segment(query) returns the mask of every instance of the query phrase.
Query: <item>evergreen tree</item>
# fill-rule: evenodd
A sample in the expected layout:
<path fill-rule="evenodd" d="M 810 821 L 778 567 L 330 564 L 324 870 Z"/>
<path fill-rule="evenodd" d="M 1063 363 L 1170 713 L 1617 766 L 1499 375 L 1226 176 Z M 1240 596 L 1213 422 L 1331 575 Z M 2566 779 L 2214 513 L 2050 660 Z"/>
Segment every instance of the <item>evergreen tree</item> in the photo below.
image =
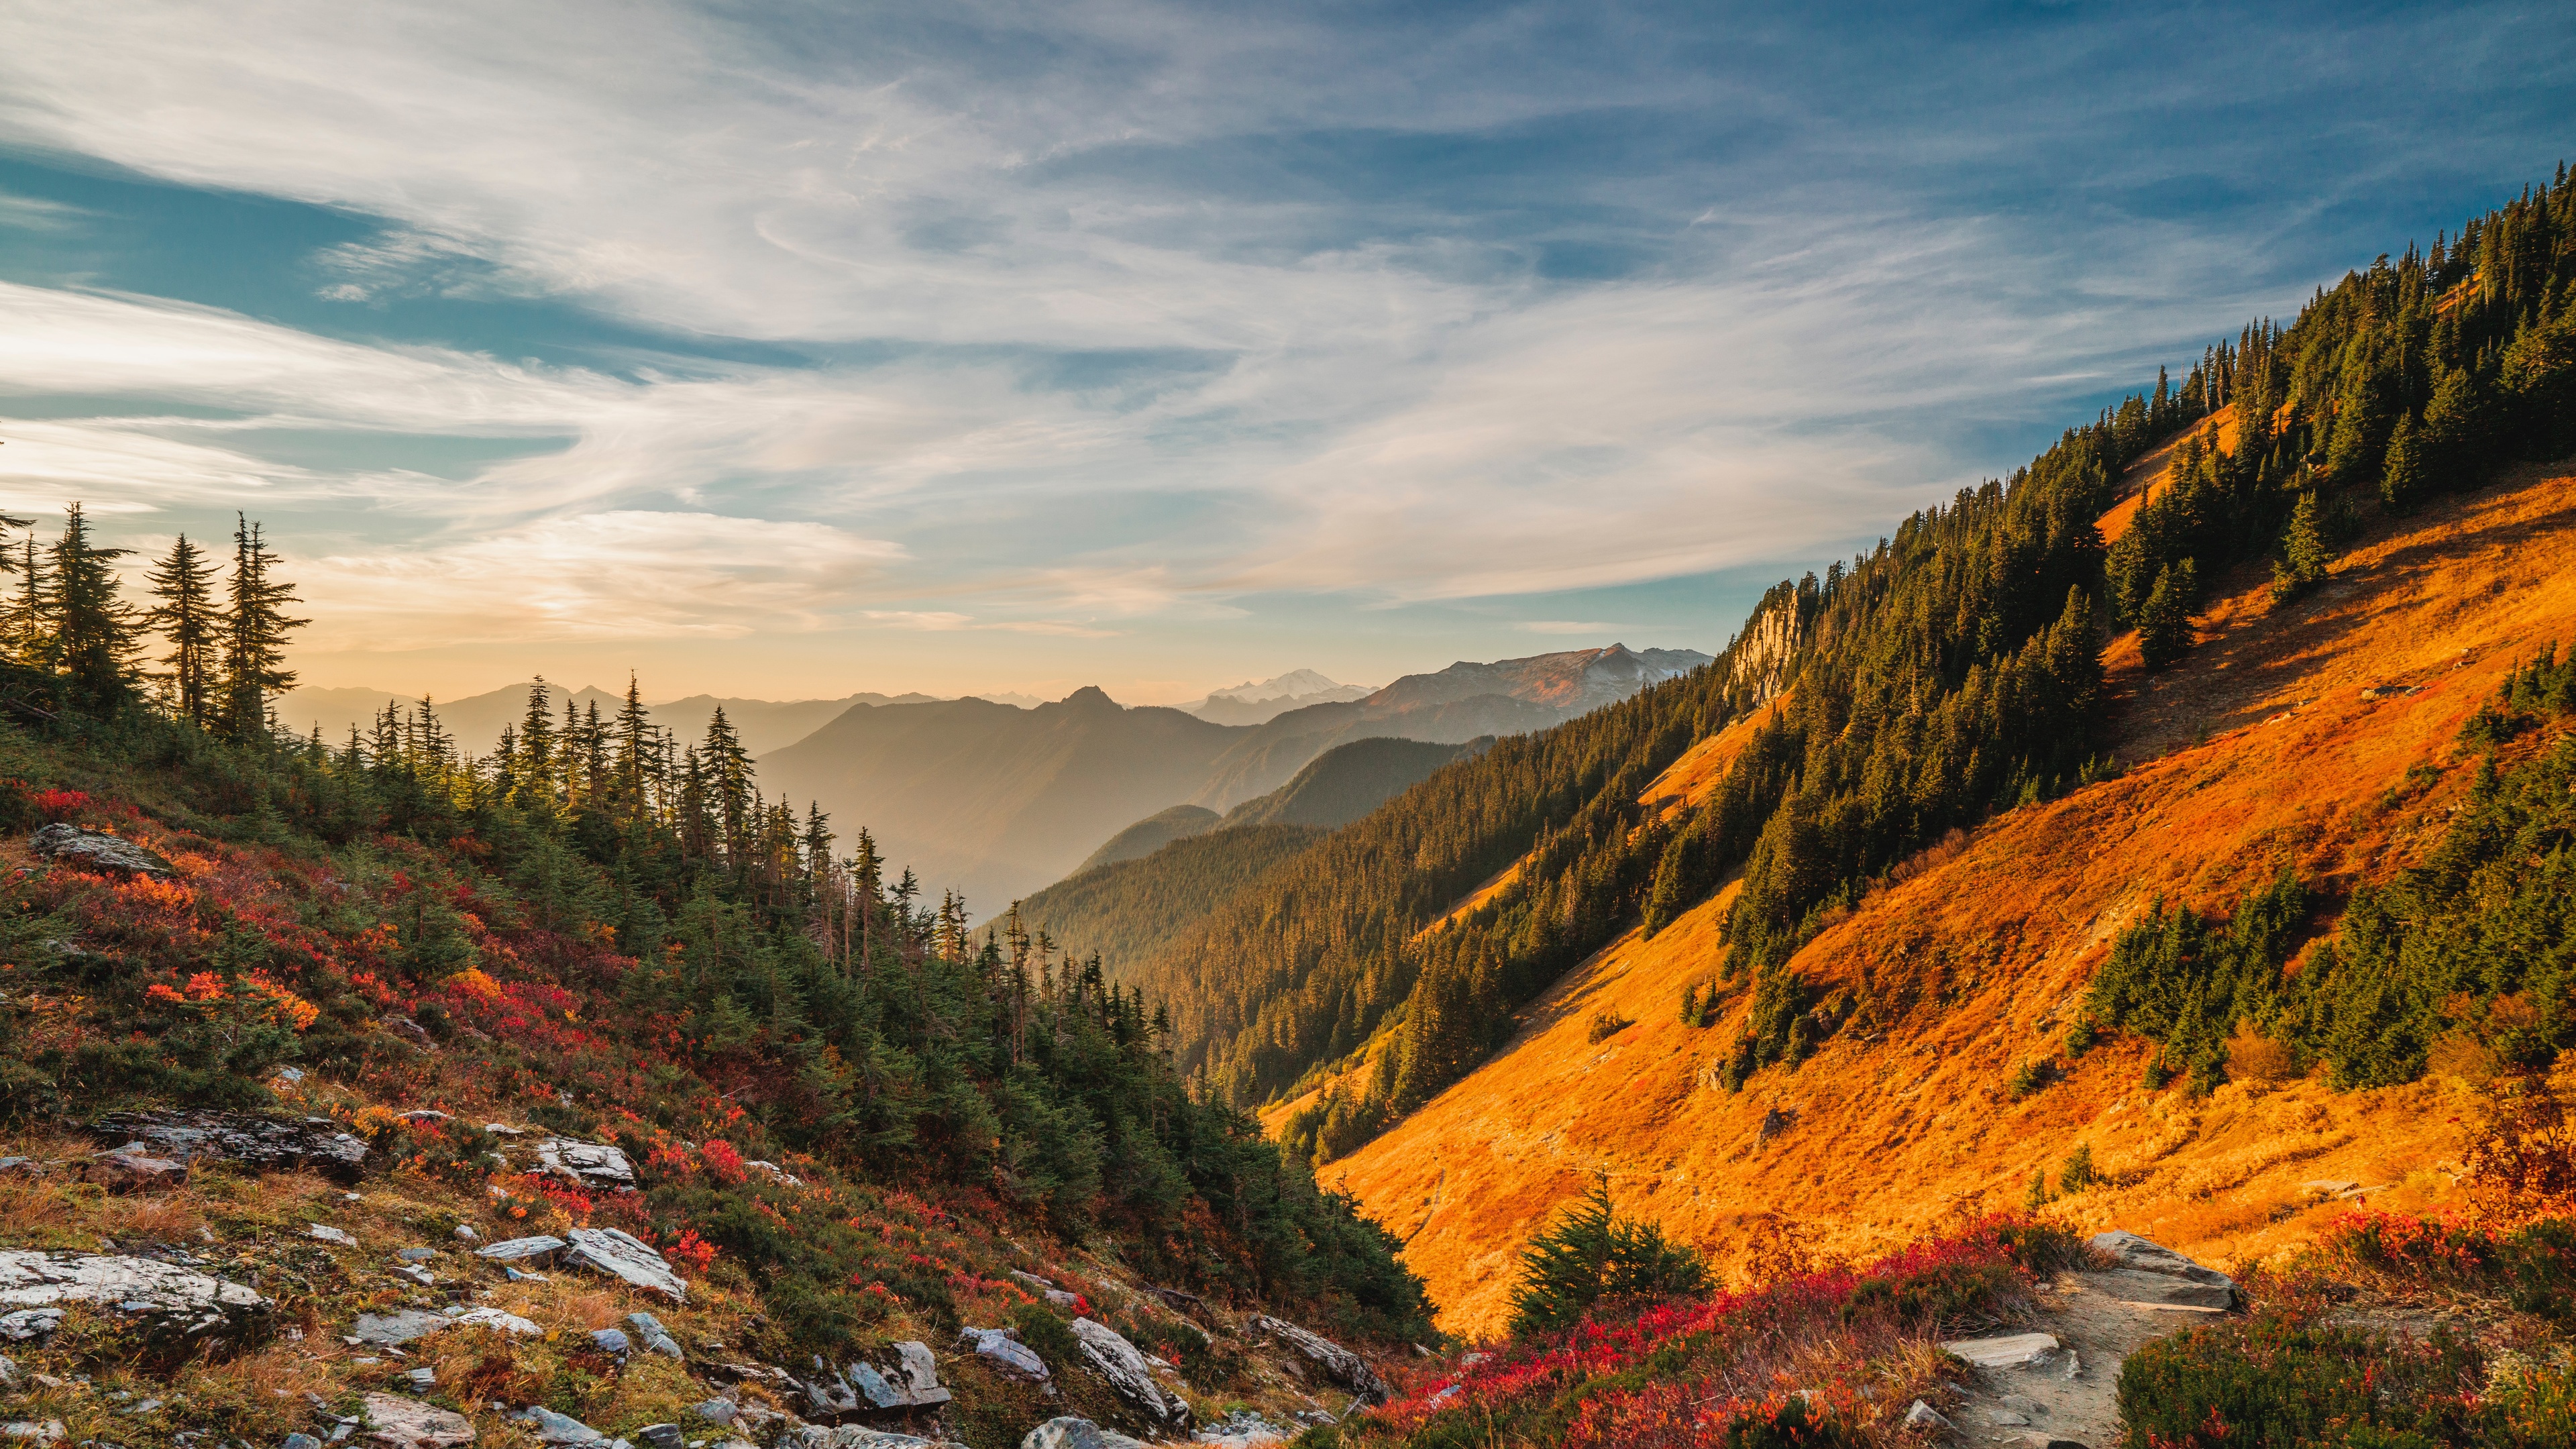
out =
<path fill-rule="evenodd" d="M 2426 490 L 2422 454 L 2418 430 L 2411 415 L 2400 416 L 2390 438 L 2382 468 L 2380 492 L 2384 506 L 2392 515 L 2412 514 Z"/>
<path fill-rule="evenodd" d="M 236 738 L 259 738 L 267 728 L 268 697 L 291 688 L 297 676 L 282 666 L 285 636 L 310 621 L 285 615 L 284 605 L 300 601 L 291 584 L 270 577 L 278 558 L 266 548 L 260 526 L 237 514 L 234 569 L 228 581 L 227 626 L 223 664 L 224 709 L 227 728 Z"/>
<path fill-rule="evenodd" d="M 51 669 L 53 636 L 49 624 L 50 570 L 32 532 L 9 563 L 9 570 L 19 576 L 18 588 L 7 609 L 6 631 L 9 649 L 16 660 L 33 668 Z"/>
<path fill-rule="evenodd" d="M 615 766 L 619 809 L 631 820 L 648 812 L 647 779 L 654 772 L 658 749 L 657 732 L 640 698 L 640 689 L 634 676 L 630 671 L 630 683 L 615 720 L 616 751 Z"/>
<path fill-rule="evenodd" d="M 183 534 L 177 537 L 168 555 L 147 575 L 154 604 L 143 617 L 143 622 L 161 633 L 171 651 L 162 658 L 168 670 L 158 677 L 168 685 L 172 708 L 179 717 L 204 728 L 215 724 L 217 674 L 220 650 L 229 624 L 214 603 L 215 576 L 202 551 Z"/>
<path fill-rule="evenodd" d="M 754 822 L 751 760 L 720 705 L 714 710 L 705 739 L 696 753 L 707 778 L 708 803 L 714 811 L 728 862 L 746 864 L 750 853 L 750 828 Z"/>
<path fill-rule="evenodd" d="M 131 550 L 100 547 L 94 542 L 80 503 L 68 506 L 64 534 L 52 548 L 53 589 L 50 616 L 53 639 L 52 656 L 57 668 L 68 677 L 76 698 L 101 711 L 109 710 L 129 692 L 130 657 L 134 651 L 136 627 L 129 607 L 121 598 L 112 560 L 127 555 Z"/>
<path fill-rule="evenodd" d="M 2272 595 L 2275 601 L 2285 601 L 2325 579 L 2331 559 L 2325 519 L 2317 491 L 2302 492 L 2282 539 L 2282 557 L 2275 562 Z"/>
<path fill-rule="evenodd" d="M 2177 661 L 2194 643 L 2191 619 L 2198 597 L 2195 561 L 2186 559 L 2160 570 L 2140 613 L 2138 631 L 2142 660 L 2149 671 L 2161 671 Z"/>

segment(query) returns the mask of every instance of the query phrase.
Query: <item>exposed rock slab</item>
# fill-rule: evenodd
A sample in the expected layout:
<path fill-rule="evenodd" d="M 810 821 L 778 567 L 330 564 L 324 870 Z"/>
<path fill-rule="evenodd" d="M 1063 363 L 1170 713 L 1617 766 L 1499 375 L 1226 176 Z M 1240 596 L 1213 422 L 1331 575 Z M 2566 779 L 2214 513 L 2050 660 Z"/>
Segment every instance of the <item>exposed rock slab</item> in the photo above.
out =
<path fill-rule="evenodd" d="M 547 1234 L 505 1240 L 475 1250 L 476 1256 L 512 1265 L 544 1264 L 571 1246 L 564 1240 Z"/>
<path fill-rule="evenodd" d="M 1086 1363 L 1140 1418 L 1157 1429 L 1185 1433 L 1191 1426 L 1191 1410 L 1185 1401 L 1165 1390 L 1155 1378 L 1142 1353 L 1114 1330 L 1090 1318 L 1076 1318 L 1071 1326 L 1080 1344 Z"/>
<path fill-rule="evenodd" d="M 1015 1330 L 1004 1328 L 979 1328 L 970 1326 L 961 1330 L 959 1344 L 986 1360 L 990 1366 L 1006 1375 L 1032 1382 L 1046 1382 L 1050 1376 L 1044 1360 L 1034 1351 L 1018 1341 Z"/>
<path fill-rule="evenodd" d="M 417 1401 L 381 1393 L 371 1393 L 365 1396 L 363 1412 L 368 1438 L 397 1449 L 450 1449 L 475 1442 L 476 1434 L 470 1422 L 458 1414 Z"/>
<path fill-rule="evenodd" d="M 567 1263 L 618 1278 L 641 1289 L 662 1294 L 676 1303 L 686 1301 L 686 1284 L 656 1250 L 626 1232 L 612 1228 L 576 1228 L 568 1231 L 569 1244 L 563 1258 Z"/>
<path fill-rule="evenodd" d="M 829 1427 L 809 1425 L 786 1434 L 777 1442 L 786 1449 L 942 1449 L 948 1442 L 860 1426 Z"/>
<path fill-rule="evenodd" d="M 1021 1441 L 1020 1449 L 1146 1449 L 1140 1441 L 1101 1427 L 1091 1421 L 1073 1417 L 1060 1417 L 1048 1421 L 1031 1430 Z"/>
<path fill-rule="evenodd" d="M 835 1372 L 817 1356 L 813 1375 L 797 1384 L 809 1407 L 809 1418 L 835 1419 L 875 1413 L 935 1408 L 950 1401 L 952 1394 L 937 1383 L 935 1362 L 927 1346 L 913 1340 L 894 1345 L 896 1361 L 891 1367 L 856 1360 Z"/>
<path fill-rule="evenodd" d="M 80 1159 L 74 1173 L 81 1179 L 104 1187 L 113 1192 L 147 1192 L 174 1189 L 186 1183 L 188 1166 L 182 1158 L 153 1156 L 146 1143 L 137 1140 L 117 1149 Z"/>
<path fill-rule="evenodd" d="M 2220 1313 L 2234 1306 L 2233 1287 L 2201 1283 L 2187 1279 L 2129 1269 L 2098 1270 L 2088 1275 L 2089 1286 L 2120 1301 L 2141 1306 Z"/>
<path fill-rule="evenodd" d="M 2211 1290 L 2194 1299 L 2179 1298 L 2151 1299 L 2144 1301 L 2186 1303 L 2191 1306 L 2225 1308 L 2234 1305 L 2236 1287 L 2231 1277 L 2198 1263 L 2177 1252 L 2130 1232 L 2115 1230 L 2095 1235 L 2087 1245 L 2112 1259 L 2117 1267 L 2136 1273 L 2157 1275 Z"/>
<path fill-rule="evenodd" d="M 597 1189 L 630 1190 L 636 1186 L 636 1176 L 631 1163 L 622 1151 L 614 1146 L 560 1137 L 548 1137 L 537 1145 L 538 1162 L 543 1170 L 585 1187 Z"/>
<path fill-rule="evenodd" d="M 1939 1348 L 1969 1363 L 1982 1368 L 2001 1368 L 2020 1367 L 2042 1362 L 2059 1350 L 2059 1342 L 2054 1336 L 2044 1333 L 2026 1333 L 1962 1340 L 1941 1341 Z"/>
<path fill-rule="evenodd" d="M 78 868 L 124 875 L 166 878 L 174 873 L 172 865 L 159 855 L 135 843 L 109 833 L 85 829 L 66 823 L 51 823 L 32 833 L 28 843 L 30 852 L 38 857 L 55 860 Z"/>
<path fill-rule="evenodd" d="M 1314 1364 L 1335 1382 L 1355 1393 L 1362 1403 L 1374 1406 L 1386 1403 L 1391 1393 L 1383 1380 L 1359 1355 L 1303 1327 L 1277 1318 L 1255 1314 L 1248 1325 L 1253 1333 L 1274 1339 Z"/>
<path fill-rule="evenodd" d="M 366 1143 L 324 1117 L 280 1117 L 257 1114 L 203 1110 L 118 1113 L 99 1118 L 90 1129 L 106 1141 L 140 1141 L 165 1156 L 189 1163 L 200 1159 L 230 1161 L 262 1170 L 314 1170 L 346 1183 L 358 1179 L 370 1150 Z"/>
<path fill-rule="evenodd" d="M 148 1337 L 239 1343 L 264 1334 L 274 1309 L 274 1302 L 248 1287 L 192 1270 L 139 1257 L 0 1251 L 0 1308 L 12 1310 L 0 1317 L 0 1337 L 23 1339 L 42 1337 L 60 1322 L 63 1306 L 78 1303 L 116 1310 L 136 1321 Z"/>

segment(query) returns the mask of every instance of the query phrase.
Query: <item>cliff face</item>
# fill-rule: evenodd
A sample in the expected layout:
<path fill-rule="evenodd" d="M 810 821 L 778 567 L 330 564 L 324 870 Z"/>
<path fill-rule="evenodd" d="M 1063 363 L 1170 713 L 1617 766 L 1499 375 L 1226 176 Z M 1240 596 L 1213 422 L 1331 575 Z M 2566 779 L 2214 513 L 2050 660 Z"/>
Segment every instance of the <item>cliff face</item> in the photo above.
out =
<path fill-rule="evenodd" d="M 2303 1184 L 2360 1185 L 2375 1206 L 2419 1206 L 2445 1198 L 2468 1088 L 2441 1076 L 2393 1089 L 2338 1094 L 2316 1079 L 2232 1084 L 2203 1099 L 2141 1086 L 2147 1047 L 2115 1036 L 2069 1063 L 2065 1078 L 2017 1102 L 2005 1085 L 2021 1061 L 2052 1056 L 2113 936 L 2159 896 L 2219 914 L 2286 866 L 2299 871 L 2324 903 L 2309 929 L 2326 934 L 2352 885 L 2388 878 L 2432 845 L 2478 762 L 2457 746 L 2462 722 L 2491 698 L 2514 658 L 2576 634 L 2576 480 L 2565 466 L 2529 470 L 2365 534 L 2316 595 L 2276 608 L 2254 566 L 2213 587 L 2200 647 L 2170 674 L 2144 676 L 2131 638 L 2109 651 L 2121 776 L 2005 815 L 1919 856 L 1793 960 L 1838 1023 L 1816 1056 L 1794 1071 L 1770 1067 L 1730 1094 L 1712 1076 L 1747 1016 L 1747 983 L 1729 980 L 1716 1025 L 1696 1030 L 1677 1019 L 1681 993 L 1719 978 L 1726 957 L 1716 935 L 1733 887 L 1647 941 L 1632 932 L 1560 980 L 1495 1059 L 1323 1175 L 1402 1236 L 1454 1332 L 1500 1328 L 1520 1245 L 1596 1171 L 1607 1171 L 1620 1201 L 1730 1265 L 1756 1224 L 1792 1218 L 1822 1246 L 1856 1251 L 1904 1239 L 1958 1213 L 2019 1203 L 2030 1178 L 2085 1146 L 2107 1182 L 2064 1205 L 2079 1224 L 2125 1227 L 2222 1264 L 2259 1258 L 2299 1241 L 2340 1209 Z M 1725 767 L 1738 726 L 1685 756 L 1646 795 L 1688 796 Z M 1793 614 L 1757 619 L 1758 659 L 1786 661 L 1797 642 Z M 1634 1023 L 1594 1043 L 1591 1024 L 1602 1015 Z"/>

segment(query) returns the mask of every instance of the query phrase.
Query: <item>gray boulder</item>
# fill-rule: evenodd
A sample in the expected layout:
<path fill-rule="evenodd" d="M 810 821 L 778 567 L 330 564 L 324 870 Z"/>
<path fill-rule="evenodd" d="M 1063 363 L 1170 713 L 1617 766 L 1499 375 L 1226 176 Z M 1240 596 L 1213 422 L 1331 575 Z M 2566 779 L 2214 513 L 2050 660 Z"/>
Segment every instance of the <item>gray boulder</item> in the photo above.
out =
<path fill-rule="evenodd" d="M 342 1182 L 354 1182 L 362 1172 L 370 1148 L 325 1117 L 279 1117 L 248 1113 L 195 1110 L 118 1113 L 99 1118 L 89 1129 L 104 1141 L 140 1141 L 161 1154 L 187 1163 L 203 1159 L 229 1161 L 265 1171 L 315 1170 Z"/>
<path fill-rule="evenodd" d="M 777 1442 L 786 1449 L 942 1449 L 946 1442 L 861 1426 L 828 1427 L 807 1425 L 784 1436 Z"/>
<path fill-rule="evenodd" d="M 675 1423 L 659 1423 L 644 1426 L 634 1431 L 634 1437 L 648 1449 L 685 1449 L 686 1439 L 684 1431 Z"/>
<path fill-rule="evenodd" d="M 541 1169 L 586 1188 L 630 1191 L 637 1184 L 634 1169 L 621 1150 L 613 1146 L 560 1137 L 548 1137 L 538 1144 L 537 1153 Z"/>
<path fill-rule="evenodd" d="M 569 1246 L 565 1240 L 548 1235 L 537 1235 L 501 1241 L 475 1250 L 476 1256 L 510 1265 L 540 1265 L 550 1261 Z"/>
<path fill-rule="evenodd" d="M 402 1309 L 384 1314 L 360 1313 L 349 1335 L 363 1343 L 380 1347 L 398 1347 L 454 1326 L 450 1318 L 428 1310 Z"/>
<path fill-rule="evenodd" d="M 452 1449 L 475 1442 L 476 1434 L 470 1422 L 458 1414 L 410 1399 L 382 1393 L 368 1393 L 365 1398 L 362 1414 L 369 1439 L 396 1449 Z"/>
<path fill-rule="evenodd" d="M 798 1387 L 809 1407 L 808 1417 L 829 1420 L 886 1412 L 935 1408 L 951 1401 L 950 1391 L 938 1385 L 934 1361 L 926 1345 L 910 1341 L 894 1345 L 895 1363 L 885 1366 L 861 1360 L 847 1364 L 836 1372 L 817 1356 L 812 1377 L 798 1381 Z"/>
<path fill-rule="evenodd" d="M 173 874 L 173 868 L 166 859 L 149 850 L 113 834 L 89 830 L 66 823 L 53 823 L 36 830 L 28 841 L 29 851 L 38 857 L 59 861 L 77 868 L 125 875 L 166 878 Z"/>
<path fill-rule="evenodd" d="M 147 1192 L 174 1189 L 186 1183 L 187 1163 L 181 1158 L 153 1156 L 146 1143 L 138 1140 L 113 1150 L 82 1158 L 74 1171 L 81 1179 L 107 1188 L 110 1192 Z"/>
<path fill-rule="evenodd" d="M 1382 1378 L 1357 1354 L 1296 1324 L 1268 1316 L 1254 1315 L 1248 1326 L 1254 1334 L 1274 1339 L 1314 1364 L 1335 1382 L 1352 1391 L 1365 1405 L 1380 1405 L 1388 1401 L 1391 1393 Z"/>
<path fill-rule="evenodd" d="M 1015 1330 L 1007 1328 L 979 1328 L 970 1326 L 961 1330 L 959 1344 L 986 1361 L 989 1366 L 1008 1376 L 1032 1382 L 1045 1382 L 1049 1377 L 1049 1371 L 1043 1359 L 1030 1348 L 1018 1341 Z"/>
<path fill-rule="evenodd" d="M 674 1302 L 686 1302 L 686 1284 L 656 1250 L 626 1232 L 611 1228 L 576 1228 L 568 1231 L 569 1244 L 564 1255 L 567 1263 L 621 1279 L 638 1288 L 665 1295 Z"/>
<path fill-rule="evenodd" d="M 647 1351 L 676 1360 L 685 1359 L 685 1354 L 675 1337 L 671 1335 L 653 1314 L 639 1311 L 628 1315 L 626 1323 L 637 1343 Z"/>
<path fill-rule="evenodd" d="M 588 1339 L 594 1347 L 622 1359 L 632 1351 L 632 1343 L 627 1333 L 615 1328 L 602 1328 L 589 1331 Z"/>
<path fill-rule="evenodd" d="M 608 1436 L 580 1421 L 540 1406 L 530 1406 L 512 1416 L 528 1427 L 542 1443 L 550 1445 L 583 1445 L 606 1444 Z"/>
<path fill-rule="evenodd" d="M 1141 1352 L 1107 1325 L 1088 1318 L 1076 1318 L 1070 1326 L 1080 1343 L 1085 1362 L 1139 1418 L 1159 1431 L 1186 1433 L 1191 1425 L 1191 1410 L 1185 1401 L 1161 1387 Z"/>
<path fill-rule="evenodd" d="M 2115 1230 L 2098 1234 L 2088 1241 L 2092 1249 L 2109 1257 L 2126 1275 L 2147 1274 L 2170 1280 L 2177 1286 L 2166 1287 L 2162 1294 L 2143 1301 L 2222 1309 L 2234 1306 L 2236 1286 L 2231 1277 L 2202 1265 L 2177 1252 L 2130 1232 Z M 2187 1285 L 2200 1291 L 2190 1292 L 2177 1285 Z"/>
<path fill-rule="evenodd" d="M 1101 1427 L 1091 1421 L 1073 1417 L 1060 1417 L 1048 1421 L 1031 1430 L 1022 1439 L 1019 1449 L 1146 1449 L 1140 1441 Z"/>
<path fill-rule="evenodd" d="M 0 1323 L 0 1337 L 23 1339 L 45 1337 L 59 1324 L 65 1304 L 85 1304 L 122 1313 L 151 1339 L 243 1344 L 266 1334 L 275 1303 L 250 1288 L 186 1268 L 138 1257 L 7 1251 L 0 1254 Z"/>

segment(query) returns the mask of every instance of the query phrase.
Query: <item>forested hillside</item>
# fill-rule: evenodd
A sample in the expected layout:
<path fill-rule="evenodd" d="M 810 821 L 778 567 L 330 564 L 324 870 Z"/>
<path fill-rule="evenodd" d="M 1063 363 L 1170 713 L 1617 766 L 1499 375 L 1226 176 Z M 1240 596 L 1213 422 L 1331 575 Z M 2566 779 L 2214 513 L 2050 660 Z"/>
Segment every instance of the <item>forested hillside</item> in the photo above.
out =
<path fill-rule="evenodd" d="M 11 833 L 0 951 L 12 965 L 0 1022 L 0 1117 L 46 1145 L 112 1109 L 229 1107 L 327 1112 L 374 1147 L 369 1232 L 416 1234 L 415 1220 L 526 1231 L 616 1223 L 706 1280 L 722 1320 L 673 1316 L 748 1358 L 847 1363 L 897 1336 L 952 1341 L 961 1322 L 1015 1323 L 1068 1370 L 1071 1315 L 1009 1277 L 1088 1247 L 1093 1265 L 1225 1303 L 1274 1302 L 1351 1333 L 1422 1335 L 1425 1303 L 1386 1239 L 1229 1107 L 1193 1096 L 1170 1063 L 1162 1013 L 1138 991 L 1031 958 L 1026 940 L 968 933 L 959 907 L 883 861 L 864 829 L 845 850 L 823 813 L 767 797 L 721 709 L 694 743 L 653 725 L 633 689 L 614 714 L 555 708 L 541 689 L 488 754 L 462 750 L 430 707 L 392 708 L 338 742 L 274 730 L 296 595 L 248 524 L 223 577 L 184 539 L 154 570 L 148 611 L 122 600 L 107 548 L 77 507 L 49 546 L 29 534 L 6 550 L 20 585 L 0 666 L 0 821 Z M 473 1416 L 504 1392 L 617 1424 L 670 1417 L 672 1392 L 583 1359 L 522 1356 L 497 1334 L 488 1394 L 441 1389 Z M 644 1191 L 594 1196 L 497 1162 L 513 1141 L 471 1124 L 514 1119 L 622 1149 Z M 305 1414 L 303 1398 L 231 1400 L 204 1384 L 164 1422 L 272 1442 Z M 1054 1402 L 987 1374 L 969 1438 L 1012 1444 Z M 390 1303 L 305 1262 L 277 1280 L 339 1340 L 349 1307 Z M 45 1178 L 11 1187 L 13 1221 L 113 1210 Z M 294 1380 L 340 1393 L 382 1360 L 341 1355 Z M 1256 1392 L 1233 1356 L 1198 1360 L 1205 1391 Z M 1161 1323 L 1199 1353 L 1211 1340 L 1139 1296 L 1129 1326 Z M 238 1230 L 275 1236 L 277 1219 L 251 1214 Z"/>
<path fill-rule="evenodd" d="M 2563 176 L 2432 246 L 2380 261 L 2320 293 L 2286 329 L 2264 321 L 2210 351 L 2177 387 L 2165 380 L 2066 435 L 2025 469 L 1908 519 L 1872 553 L 1771 591 L 1716 665 L 1434 777 L 1304 856 L 1139 970 L 1134 980 L 1173 1001 L 1183 1062 L 1241 1101 L 1264 1099 L 1392 1026 L 1401 1033 L 1360 1095 L 1340 1105 L 1360 1134 L 1458 1077 L 1509 1030 L 1511 1010 L 1628 925 L 1668 922 L 1741 869 L 1744 883 L 1724 922 L 1728 972 L 1750 978 L 1756 1008 L 1726 1070 L 1732 1082 L 1773 1061 L 1797 1062 L 1835 1022 L 1784 963 L 1873 879 L 1948 830 L 2116 769 L 2100 742 L 2104 637 L 2133 628 L 2150 669 L 2189 651 L 2203 583 L 2234 562 L 2272 554 L 2281 598 L 2314 586 L 2361 509 L 2410 507 L 2431 488 L 2468 486 L 2505 458 L 2555 456 L 2576 444 L 2576 328 L 2567 299 L 2576 262 L 2576 215 Z M 1704 802 L 1680 813 L 1649 809 L 1637 796 L 1682 751 L 1781 691 L 1788 699 Z M 2196 429 L 2114 547 L 2099 532 L 2125 465 L 2188 425 L 2232 407 L 2236 440 Z M 1418 935 L 1468 890 L 1518 860 L 1510 880 L 1454 926 Z"/>

